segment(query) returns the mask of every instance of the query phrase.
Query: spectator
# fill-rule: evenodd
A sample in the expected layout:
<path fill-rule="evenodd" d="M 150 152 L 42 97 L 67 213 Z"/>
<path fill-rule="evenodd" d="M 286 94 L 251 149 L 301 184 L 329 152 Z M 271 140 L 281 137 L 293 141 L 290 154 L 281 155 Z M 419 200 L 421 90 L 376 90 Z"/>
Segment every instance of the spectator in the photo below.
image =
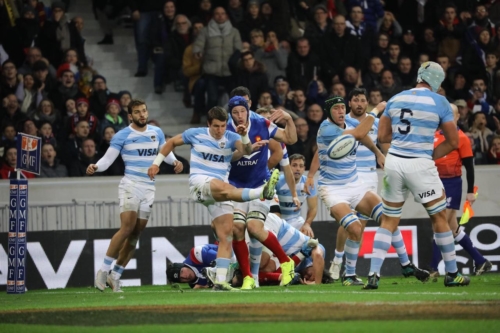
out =
<path fill-rule="evenodd" d="M 250 34 L 252 42 L 251 48 L 255 54 L 255 59 L 264 65 L 268 78 L 268 87 L 273 88 L 274 79 L 275 77 L 286 74 L 286 70 L 288 63 L 289 51 L 285 48 L 281 46 L 274 31 L 268 31 L 265 42 L 263 32 L 260 30 L 252 30 Z"/>
<path fill-rule="evenodd" d="M 106 80 L 103 76 L 99 75 L 94 75 L 92 82 L 93 90 L 92 94 L 89 99 L 89 107 L 93 114 L 95 114 L 98 119 L 103 119 L 106 112 L 106 107 L 108 99 L 118 99 L 118 95 L 112 92 L 108 89 L 106 84 Z"/>
<path fill-rule="evenodd" d="M 316 137 L 320 126 L 324 119 L 324 114 L 322 108 L 317 104 L 312 104 L 307 110 L 307 114 L 306 119 L 309 129 L 309 136 L 312 137 Z"/>
<path fill-rule="evenodd" d="M 65 14 L 66 10 L 66 5 L 60 1 L 56 1 L 52 3 L 52 19 L 45 23 L 37 39 L 37 45 L 42 50 L 42 54 L 48 59 L 50 63 L 57 67 L 63 62 L 64 53 L 67 49 L 72 48 L 76 49 L 78 52 L 79 59 L 85 59 L 84 45 L 80 34 L 75 27 L 69 24 Z"/>
<path fill-rule="evenodd" d="M 473 19 L 471 25 L 470 23 L 469 29 L 474 36 L 479 36 L 480 32 L 484 29 L 488 30 L 493 37 L 496 34 L 495 25 L 489 18 L 488 10 L 485 4 L 480 3 L 476 5 Z"/>
<path fill-rule="evenodd" d="M 14 94 L 10 94 L 2 99 L 4 112 L 0 112 L 3 115 L 0 122 L 2 124 L 11 123 L 18 129 L 24 122 L 27 118 L 26 114 L 25 114 L 20 110 L 18 100 Z"/>
<path fill-rule="evenodd" d="M 56 81 L 49 74 L 49 67 L 46 59 L 42 59 L 34 63 L 32 69 L 33 69 L 33 73 L 35 80 L 35 85 L 38 89 L 44 98 L 47 97 L 48 93 L 53 90 L 56 86 Z"/>
<path fill-rule="evenodd" d="M 279 40 L 287 39 L 291 36 L 292 28 L 297 28 L 296 26 L 292 26 L 291 22 L 291 18 L 296 18 L 292 15 L 290 5 L 291 5 L 290 1 L 286 0 L 267 0 L 268 3 L 272 9 L 270 16 L 268 12 L 264 11 L 264 3 L 262 3 L 262 10 L 263 14 L 269 16 L 272 23 L 271 29 L 276 32 Z M 297 36 L 294 37 L 297 38 Z"/>
<path fill-rule="evenodd" d="M 83 141 L 89 137 L 89 124 L 86 120 L 81 120 L 76 124 L 74 136 L 70 136 L 70 139 L 66 143 L 66 148 L 65 153 L 61 156 L 65 165 L 69 166 L 71 161 L 77 159 L 81 151 Z"/>
<path fill-rule="evenodd" d="M 377 44 L 374 48 L 373 51 L 372 56 L 377 57 L 379 57 L 385 63 L 388 61 L 389 57 L 389 49 L 388 49 L 390 37 L 387 33 L 380 33 L 378 36 L 378 40 Z"/>
<path fill-rule="evenodd" d="M 489 31 L 485 29 L 482 29 L 479 34 L 477 41 L 473 40 L 470 46 L 465 49 L 463 53 L 461 62 L 469 76 L 485 76 L 486 74 L 485 65 L 486 67 L 485 57 L 485 53 L 495 52 L 495 47 L 492 42 L 491 35 Z"/>
<path fill-rule="evenodd" d="M 451 67 L 451 62 L 447 55 L 438 55 L 436 61 L 437 63 L 441 65 L 445 74 L 445 78 L 442 83 L 441 85 L 448 93 L 451 89 L 452 91 L 453 83 L 453 77 Z"/>
<path fill-rule="evenodd" d="M 272 107 L 272 98 L 271 94 L 267 91 L 265 91 L 261 93 L 259 97 L 258 102 L 256 109 L 262 108 L 265 107 Z"/>
<path fill-rule="evenodd" d="M 292 89 L 305 89 L 315 77 L 321 77 L 321 67 L 318 65 L 321 63 L 320 59 L 316 54 L 312 52 L 310 47 L 309 42 L 306 38 L 302 37 L 297 40 L 295 52 L 291 52 L 288 58 L 287 73 L 287 78 Z"/>
<path fill-rule="evenodd" d="M 339 96 L 343 98 L 344 98 L 347 96 L 345 87 L 342 83 L 338 82 L 332 85 L 331 92 L 331 96 Z"/>
<path fill-rule="evenodd" d="M 293 92 L 292 99 L 293 100 L 288 100 L 285 106 L 289 110 L 294 112 L 298 117 L 305 118 L 306 116 L 307 108 L 305 91 L 302 89 L 297 89 Z"/>
<path fill-rule="evenodd" d="M 417 64 L 418 66 L 416 67 L 420 67 L 423 63 L 430 61 L 430 59 L 429 55 L 425 53 L 421 53 L 419 56 Z"/>
<path fill-rule="evenodd" d="M 115 133 L 128 126 L 127 124 L 122 118 L 119 114 L 120 112 L 120 104 L 119 100 L 115 99 L 110 99 L 107 104 L 106 108 L 107 112 L 104 118 L 100 124 L 100 129 L 99 133 L 101 137 L 103 135 L 104 129 L 111 126 L 114 129 Z"/>
<path fill-rule="evenodd" d="M 48 178 L 67 177 L 68 173 L 67 169 L 64 165 L 60 163 L 59 159 L 56 158 L 57 154 L 55 148 L 52 144 L 48 143 L 44 143 L 42 147 L 42 157 L 40 173 L 40 178 Z"/>
<path fill-rule="evenodd" d="M 389 58 L 388 58 L 386 63 L 384 63 L 384 68 L 393 71 L 391 72 L 396 72 L 398 68 L 398 64 L 401 50 L 400 47 L 399 42 L 393 40 L 393 41 L 390 42 L 389 47 Z"/>
<path fill-rule="evenodd" d="M 350 16 L 348 21 L 346 21 L 346 26 L 350 29 L 350 33 L 356 37 L 360 41 L 363 54 L 371 54 L 374 47 L 374 43 L 376 36 L 375 27 L 371 26 L 364 20 L 364 16 L 362 7 L 357 5 L 353 5 L 350 10 Z"/>
<path fill-rule="evenodd" d="M 81 152 L 78 157 L 72 160 L 68 169 L 68 173 L 70 177 L 82 177 L 86 176 L 86 170 L 89 164 L 95 164 L 99 160 L 99 156 L 97 155 L 95 141 L 91 138 L 87 138 L 82 140 L 82 147 Z M 104 173 L 97 173 L 94 175 L 104 175 Z"/>
<path fill-rule="evenodd" d="M 211 0 L 200 0 L 199 9 L 197 13 L 194 18 L 191 19 L 191 21 L 200 21 L 205 26 L 207 26 L 212 19 L 212 4 Z"/>
<path fill-rule="evenodd" d="M 370 90 L 375 87 L 378 86 L 381 80 L 381 74 L 384 68 L 381 58 L 377 57 L 372 57 L 370 60 L 368 71 L 364 74 L 362 80 L 363 84 L 366 89 Z"/>
<path fill-rule="evenodd" d="M 350 66 L 345 68 L 343 75 L 342 81 L 346 91 L 346 95 L 348 95 L 352 89 L 360 87 L 362 87 L 362 83 L 360 73 L 353 67 Z"/>
<path fill-rule="evenodd" d="M 23 75 L 28 74 L 33 74 L 33 66 L 37 61 L 42 60 L 42 53 L 39 47 L 30 47 L 27 52 L 26 59 L 22 66 L 18 68 L 18 73 Z M 56 72 L 55 68 L 51 65 L 49 65 L 48 68 L 50 76 L 54 78 L 56 77 Z"/>
<path fill-rule="evenodd" d="M 403 90 L 410 89 L 414 87 L 416 83 L 416 75 L 414 71 L 412 69 L 412 63 L 411 59 L 407 56 L 402 56 L 399 60 L 397 73 L 401 83 L 402 87 Z"/>
<path fill-rule="evenodd" d="M 327 90 L 326 89 L 324 84 L 321 80 L 313 79 L 309 85 L 307 90 L 306 97 L 307 98 L 306 103 L 309 105 L 314 104 L 318 104 L 322 107 L 324 106 L 325 102 L 328 98 L 329 95 Z"/>
<path fill-rule="evenodd" d="M 316 135 L 309 135 L 309 128 L 306 120 L 302 118 L 299 118 L 294 120 L 295 125 L 297 133 L 297 142 L 292 145 L 288 145 L 287 148 L 289 156 L 296 154 L 301 154 L 307 159 L 305 164 L 306 170 L 309 170 L 312 159 L 315 152 L 317 148 L 316 143 Z"/>
<path fill-rule="evenodd" d="M 490 51 L 485 54 L 486 60 L 486 64 L 485 68 L 486 72 L 488 91 L 488 95 L 495 96 L 500 96 L 500 70 L 498 67 L 498 55 L 494 52 Z"/>
<path fill-rule="evenodd" d="M 402 90 L 401 86 L 396 83 L 394 79 L 393 73 L 389 70 L 385 69 L 387 70 L 382 71 L 381 80 L 381 82 L 378 88 L 381 92 L 384 101 L 388 101 L 391 97 L 397 94 L 402 91 Z"/>
<path fill-rule="evenodd" d="M 459 18 L 457 16 L 456 7 L 451 2 L 445 6 L 442 18 L 439 22 L 439 24 L 435 31 L 436 33 L 436 37 L 440 42 L 438 53 L 447 55 L 452 61 L 456 58 L 461 48 L 461 41 L 463 38 L 466 28 Z"/>
<path fill-rule="evenodd" d="M 239 30 L 242 41 L 250 43 L 251 41 L 251 30 L 259 30 L 263 33 L 267 33 L 270 28 L 266 25 L 260 12 L 259 1 L 255 0 L 250 0 L 247 4 L 247 9 L 243 19 L 238 25 L 238 30 Z"/>
<path fill-rule="evenodd" d="M 306 39 L 309 40 L 312 50 L 321 50 L 322 42 L 325 37 L 330 34 L 332 29 L 332 25 L 331 21 L 328 16 L 328 10 L 325 5 L 321 4 L 317 4 L 313 9 L 314 18 L 313 22 L 307 24 L 304 34 L 304 38 L 308 38 Z"/>
<path fill-rule="evenodd" d="M 4 99 L 3 98 L 10 94 L 15 94 L 19 83 L 18 79 L 16 66 L 14 62 L 10 60 L 8 60 L 3 63 L 1 67 L 2 71 L 2 75 L 0 79 L 0 98 Z"/>
<path fill-rule="evenodd" d="M 113 126 L 108 126 L 103 128 L 102 142 L 100 145 L 98 150 L 100 159 L 105 154 L 107 150 L 110 146 L 110 143 L 113 137 L 116 133 Z M 111 176 L 116 176 L 124 174 L 125 166 L 120 153 L 118 156 L 107 170 L 103 172 L 104 175 Z"/>
<path fill-rule="evenodd" d="M 414 63 L 417 61 L 419 52 L 418 51 L 418 46 L 416 42 L 415 43 L 415 38 L 413 30 L 407 29 L 409 30 L 405 30 L 400 46 L 400 55 L 409 57 L 412 63 Z"/>
<path fill-rule="evenodd" d="M 47 143 L 51 144 L 54 148 L 57 148 L 57 141 L 55 137 L 54 136 L 51 123 L 47 121 L 43 121 L 39 123 L 39 135 L 42 139 L 42 145 Z"/>
<path fill-rule="evenodd" d="M 41 92 L 35 88 L 35 83 L 34 78 L 32 74 L 26 74 L 23 76 L 19 74 L 19 83 L 16 92 L 16 96 L 21 105 L 20 104 L 20 108 L 23 113 L 28 114 L 35 110 L 37 106 L 43 98 Z"/>
<path fill-rule="evenodd" d="M 3 162 L 0 168 L 0 179 L 17 179 L 17 174 L 15 170 L 16 166 L 17 158 L 17 148 L 14 146 L 4 147 Z M 26 179 L 30 179 L 35 177 L 35 175 L 31 173 L 25 171 L 21 171 L 21 177 Z"/>
<path fill-rule="evenodd" d="M 377 21 L 380 18 L 384 16 L 384 10 L 380 0 L 347 0 L 347 7 L 351 8 L 354 6 L 361 6 L 363 9 L 364 19 L 366 23 L 374 28 L 376 27 Z"/>
<path fill-rule="evenodd" d="M 488 160 L 488 154 L 490 151 L 489 143 L 492 138 L 494 134 L 487 126 L 487 121 L 486 116 L 483 112 L 478 112 L 473 115 L 473 121 L 472 126 L 470 130 L 471 135 L 474 141 L 473 148 L 474 155 L 476 164 L 487 164 Z"/>
<path fill-rule="evenodd" d="M 89 104 L 87 98 L 79 98 L 76 102 L 77 111 L 74 115 L 69 118 L 68 128 L 69 132 L 69 137 L 72 137 L 77 134 L 77 129 L 78 125 L 81 121 L 85 121 L 88 127 L 88 132 L 85 136 L 81 136 L 81 138 L 86 137 L 90 134 L 90 135 L 94 136 L 97 132 L 99 122 L 97 118 L 89 109 Z"/>
<path fill-rule="evenodd" d="M 488 156 L 488 163 L 491 164 L 495 164 L 499 165 L 500 163 L 500 136 L 496 136 L 492 139 L 491 143 L 491 147 Z"/>
<path fill-rule="evenodd" d="M 128 126 L 129 123 L 128 118 L 128 106 L 132 98 L 132 96 L 130 92 L 126 90 L 121 90 L 117 95 L 120 102 L 120 112 L 119 114 Z"/>
<path fill-rule="evenodd" d="M 182 65 L 183 75 L 188 78 L 188 87 L 189 91 L 193 97 L 194 102 L 193 109 L 193 114 L 190 123 L 193 124 L 199 124 L 201 121 L 201 115 L 205 113 L 205 90 L 206 92 L 205 82 L 202 76 L 202 61 L 193 54 L 193 43 L 192 43 L 186 47 L 183 56 L 183 63 Z M 200 22 L 193 22 L 192 36 L 192 40 L 195 40 L 198 35 L 203 28 L 203 24 Z"/>
<path fill-rule="evenodd" d="M 65 70 L 62 74 L 59 79 L 59 83 L 56 89 L 49 92 L 48 98 L 53 102 L 56 109 L 60 110 L 64 109 L 65 104 L 68 99 L 76 99 L 82 96 L 75 81 L 74 73 L 70 70 Z"/>
<path fill-rule="evenodd" d="M 58 110 L 54 108 L 54 105 L 51 100 L 47 99 L 43 99 L 35 111 L 29 115 L 30 118 L 39 124 L 46 121 L 50 123 L 55 133 L 58 133 L 61 125 L 61 119 L 60 114 Z"/>
<path fill-rule="evenodd" d="M 143 77 L 147 75 L 149 55 L 150 50 L 149 45 L 151 40 L 149 35 L 150 35 L 153 22 L 160 12 L 161 6 L 157 0 L 128 0 L 129 6 L 132 13 L 132 18 L 135 22 L 134 29 L 134 35 L 138 61 L 137 71 L 134 77 Z"/>
<path fill-rule="evenodd" d="M 241 53 L 239 64 L 235 70 L 233 87 L 243 86 L 248 88 L 252 97 L 252 104 L 257 105 L 259 95 L 267 89 L 268 79 L 264 66 L 259 62 L 255 60 L 253 53 L 251 51 L 248 51 Z"/>
<path fill-rule="evenodd" d="M 2 150 L 0 154 L 3 157 L 4 147 L 12 146 L 16 146 L 17 138 L 17 133 L 16 129 L 14 125 L 10 123 L 5 123 L 3 126 L 2 130 L 2 134 L 0 142 L 0 146 Z"/>
<path fill-rule="evenodd" d="M 33 136 L 38 136 L 38 129 L 34 121 L 30 119 L 26 119 L 23 124 L 22 131 L 24 133 Z"/>
<path fill-rule="evenodd" d="M 243 20 L 244 16 L 244 10 L 242 6 L 241 0 L 229 0 L 228 3 L 227 10 L 228 16 L 230 20 L 232 25 L 235 27 L 239 25 Z"/>
<path fill-rule="evenodd" d="M 175 153 L 175 149 L 171 152 L 173 152 L 176 159 L 182 163 L 183 165 L 183 170 L 180 174 L 189 174 L 190 172 L 190 166 L 189 161 Z M 164 162 L 163 161 L 160 165 L 160 174 L 176 174 L 174 170 L 174 166 L 171 165 Z M 165 140 L 168 140 L 172 138 L 172 136 L 165 135 Z"/>
<path fill-rule="evenodd" d="M 290 89 L 289 84 L 287 80 L 284 76 L 277 76 L 275 79 L 274 84 L 274 88 L 271 92 L 272 99 L 272 103 L 275 107 L 279 105 L 284 106 L 287 101 L 287 100 L 291 100 L 292 96 Z"/>
<path fill-rule="evenodd" d="M 373 110 L 377 105 L 383 101 L 382 94 L 381 96 L 381 91 L 377 88 L 373 88 L 372 90 L 371 88 L 369 95 L 369 99 L 367 109 L 369 111 Z"/>
<path fill-rule="evenodd" d="M 428 54 L 430 59 L 435 59 L 438 53 L 439 46 L 439 42 L 436 40 L 435 36 L 434 31 L 432 28 L 428 27 L 424 29 L 423 34 L 423 41 L 419 43 L 419 49 L 420 53 L 424 53 Z"/>
<path fill-rule="evenodd" d="M 468 107 L 466 101 L 462 99 L 454 100 L 454 104 L 457 106 L 459 114 L 458 125 L 458 127 L 464 132 L 469 132 L 470 128 L 470 124 L 472 123 L 472 113 Z"/>
<path fill-rule="evenodd" d="M 447 91 L 447 96 L 455 100 L 459 99 L 468 100 L 469 98 L 469 91 L 465 76 L 462 72 L 456 72 L 455 74 L 454 81 L 453 85 L 451 89 Z"/>
<path fill-rule="evenodd" d="M 75 100 L 71 99 L 68 99 L 65 104 L 65 108 L 66 112 L 65 114 L 65 118 L 73 115 L 77 112 Z M 64 123 L 66 123 L 65 121 Z"/>
<path fill-rule="evenodd" d="M 393 13 L 386 11 L 383 17 L 379 18 L 377 22 L 377 31 L 380 33 L 384 33 L 394 39 L 398 39 L 402 34 L 402 29 L 399 23 L 395 18 L 393 14 Z"/>
<path fill-rule="evenodd" d="M 337 16 L 338 15 L 343 15 L 344 17 L 348 14 L 347 13 L 346 7 L 344 3 L 346 1 L 342 0 L 334 0 L 330 1 L 327 1 L 326 3 L 328 11 L 328 17 L 331 19 Z"/>
<path fill-rule="evenodd" d="M 203 70 L 205 74 L 208 101 L 207 102 L 207 110 L 218 104 L 216 103 L 219 96 L 219 86 L 224 92 L 228 92 L 231 82 L 231 75 L 228 64 L 229 59 L 234 52 L 241 49 L 241 39 L 238 30 L 233 28 L 223 7 L 217 7 L 214 11 L 214 18 L 209 22 L 208 26 L 203 29 L 197 37 L 193 46 L 193 53 L 199 58 L 203 57 Z"/>

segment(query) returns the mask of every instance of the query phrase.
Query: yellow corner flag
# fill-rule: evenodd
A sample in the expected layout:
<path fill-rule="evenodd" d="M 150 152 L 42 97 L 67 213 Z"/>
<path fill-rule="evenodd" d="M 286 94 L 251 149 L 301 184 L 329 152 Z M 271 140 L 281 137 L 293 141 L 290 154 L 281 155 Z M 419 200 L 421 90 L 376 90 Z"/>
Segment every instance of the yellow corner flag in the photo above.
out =
<path fill-rule="evenodd" d="M 465 201 L 463 213 L 460 220 L 459 224 L 462 225 L 463 225 L 469 222 L 470 218 L 471 218 L 474 216 L 474 212 L 472 208 L 471 203 L 467 200 Z M 478 195 L 478 186 L 474 186 L 474 195 L 476 199 Z"/>

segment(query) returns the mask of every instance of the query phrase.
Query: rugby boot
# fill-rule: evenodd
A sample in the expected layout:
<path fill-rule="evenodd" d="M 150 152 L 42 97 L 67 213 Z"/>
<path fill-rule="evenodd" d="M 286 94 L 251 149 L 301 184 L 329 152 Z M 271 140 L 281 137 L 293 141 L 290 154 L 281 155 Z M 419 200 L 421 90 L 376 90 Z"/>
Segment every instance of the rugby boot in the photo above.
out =
<path fill-rule="evenodd" d="M 377 274 L 372 274 L 374 275 L 368 276 L 368 280 L 366 284 L 364 285 L 362 289 L 367 290 L 369 290 L 378 289 L 378 285 L 380 278 Z"/>
<path fill-rule="evenodd" d="M 246 276 L 243 280 L 243 284 L 242 285 L 241 290 L 251 290 L 256 288 L 255 280 L 254 278 L 250 276 Z"/>
<path fill-rule="evenodd" d="M 108 272 L 99 270 L 97 273 L 95 281 L 95 288 L 103 292 L 105 291 L 108 274 Z"/>
<path fill-rule="evenodd" d="M 285 286 L 289 285 L 294 278 L 295 276 L 294 272 L 295 266 L 295 264 L 293 260 L 289 258 L 289 261 L 281 264 L 282 277 L 280 282 L 280 286 Z"/>
<path fill-rule="evenodd" d="M 470 278 L 466 276 L 461 275 L 460 273 L 456 273 L 456 276 L 454 277 L 448 273 L 447 272 L 444 279 L 444 283 L 445 287 L 464 286 L 468 286 L 470 283 Z"/>
<path fill-rule="evenodd" d="M 229 283 L 225 282 L 218 282 L 214 284 L 213 290 L 216 291 L 239 291 L 239 289 L 233 288 Z"/>
<path fill-rule="evenodd" d="M 337 263 L 334 261 L 332 261 L 329 270 L 329 274 L 331 278 L 335 281 L 339 280 L 340 276 L 341 266 L 342 268 L 342 262 L 338 263 Z"/>
<path fill-rule="evenodd" d="M 275 169 L 274 169 L 271 174 L 271 175 L 269 179 L 265 184 L 263 188 L 263 190 L 260 197 L 261 200 L 267 199 L 268 200 L 272 200 L 274 197 L 275 191 L 275 187 L 279 179 L 280 174 L 279 170 Z"/>
<path fill-rule="evenodd" d="M 123 290 L 121 288 L 121 284 L 119 279 L 115 279 L 113 278 L 113 274 L 109 274 L 107 277 L 107 282 L 113 292 L 123 292 Z"/>
<path fill-rule="evenodd" d="M 479 266 L 475 266 L 475 275 L 478 276 L 484 273 L 488 272 L 492 269 L 492 265 L 490 261 L 488 260 L 486 260 L 483 264 L 478 267 Z"/>
<path fill-rule="evenodd" d="M 341 280 L 343 286 L 350 286 L 363 285 L 363 283 L 361 279 L 360 279 L 355 275 L 350 276 L 346 276 L 344 271 L 344 273 Z"/>
<path fill-rule="evenodd" d="M 424 270 L 417 267 L 412 263 L 410 263 L 404 266 L 401 266 L 401 270 L 402 274 L 405 278 L 412 276 L 415 276 L 419 281 L 424 282 L 428 281 L 430 274 L 427 270 Z"/>

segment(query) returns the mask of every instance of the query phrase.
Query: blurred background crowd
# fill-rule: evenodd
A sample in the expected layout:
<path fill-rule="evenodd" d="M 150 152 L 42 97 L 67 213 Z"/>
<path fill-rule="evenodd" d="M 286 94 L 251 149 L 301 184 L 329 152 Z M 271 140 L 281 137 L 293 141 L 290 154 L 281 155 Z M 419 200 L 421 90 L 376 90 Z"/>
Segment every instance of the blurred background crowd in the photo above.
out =
<path fill-rule="evenodd" d="M 439 93 L 458 106 L 460 114 L 459 126 L 471 140 L 476 164 L 500 164 L 500 69 L 498 65 L 500 54 L 500 1 L 490 0 L 325 0 L 95 0 L 87 2 L 100 26 L 102 38 L 97 44 L 113 47 L 115 40 L 113 32 L 118 26 L 130 28 L 130 43 L 135 45 L 137 63 L 134 77 L 146 77 L 149 69 L 154 72 L 151 91 L 161 96 L 169 84 L 181 96 L 184 107 L 192 109 L 191 126 L 202 126 L 207 110 L 216 105 L 225 105 L 230 91 L 238 86 L 246 86 L 251 93 L 252 109 L 268 106 L 286 109 L 295 120 L 299 142 L 288 147 L 289 154 L 298 153 L 305 155 L 307 169 L 316 149 L 316 134 L 320 124 L 326 117 L 323 110 L 324 100 L 333 95 L 346 97 L 354 87 L 367 89 L 369 101 L 368 111 L 381 101 L 415 85 L 417 68 L 428 60 L 439 62 L 447 74 Z M 80 15 L 67 15 L 73 1 L 0 0 L 0 154 L 1 158 L 0 178 L 12 178 L 16 154 L 16 133 L 21 132 L 42 137 L 42 177 L 84 176 L 87 165 L 96 162 L 105 152 L 113 135 L 128 125 L 127 106 L 135 92 L 130 90 L 114 91 L 93 64 L 93 55 L 86 53 L 85 22 Z M 98 175 L 123 175 L 123 162 L 119 158 L 109 170 Z M 162 173 L 174 173 L 171 167 L 162 164 Z M 166 123 L 170 119 L 154 119 L 151 124 Z M 170 108 L 166 100 L 162 108 Z"/>

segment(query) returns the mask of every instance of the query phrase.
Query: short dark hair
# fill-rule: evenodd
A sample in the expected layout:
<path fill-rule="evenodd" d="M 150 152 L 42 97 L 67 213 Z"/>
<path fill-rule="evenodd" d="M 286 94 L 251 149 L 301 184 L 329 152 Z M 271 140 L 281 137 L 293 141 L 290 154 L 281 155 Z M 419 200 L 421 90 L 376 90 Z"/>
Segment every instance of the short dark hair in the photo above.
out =
<path fill-rule="evenodd" d="M 249 51 L 242 52 L 240 55 L 240 59 L 243 59 L 245 56 L 250 55 L 253 57 L 254 55 L 252 51 L 248 50 Z"/>
<path fill-rule="evenodd" d="M 128 113 L 128 114 L 132 114 L 133 108 L 137 106 L 144 105 L 146 105 L 146 109 L 147 107 L 147 106 L 144 100 L 140 99 L 132 99 L 128 105 L 127 107 Z"/>
<path fill-rule="evenodd" d="M 305 164 L 306 160 L 305 157 L 301 154 L 294 154 L 289 157 L 289 161 L 291 162 L 295 160 L 302 160 Z"/>
<path fill-rule="evenodd" d="M 210 125 L 214 119 L 226 122 L 228 119 L 228 115 L 225 109 L 221 107 L 217 106 L 215 106 L 208 111 L 207 116 L 207 120 Z"/>
<path fill-rule="evenodd" d="M 368 97 L 366 89 L 362 88 L 355 88 L 351 90 L 348 96 L 348 100 L 351 101 L 353 97 L 355 97 L 359 95 L 365 95 L 363 96 Z"/>
<path fill-rule="evenodd" d="M 273 108 L 272 106 L 263 106 L 265 107 L 258 108 L 255 112 L 258 114 L 265 113 L 263 112 L 268 112 L 270 113 Z"/>
<path fill-rule="evenodd" d="M 244 96 L 248 96 L 249 99 L 251 99 L 251 95 L 249 90 L 247 87 L 241 86 L 239 86 L 235 88 L 230 92 L 230 96 L 229 97 L 231 98 L 235 96 L 239 96 L 243 97 Z"/>
<path fill-rule="evenodd" d="M 381 90 L 379 88 L 375 87 L 371 89 L 369 93 L 370 94 L 373 92 L 377 92 L 381 93 Z"/>

